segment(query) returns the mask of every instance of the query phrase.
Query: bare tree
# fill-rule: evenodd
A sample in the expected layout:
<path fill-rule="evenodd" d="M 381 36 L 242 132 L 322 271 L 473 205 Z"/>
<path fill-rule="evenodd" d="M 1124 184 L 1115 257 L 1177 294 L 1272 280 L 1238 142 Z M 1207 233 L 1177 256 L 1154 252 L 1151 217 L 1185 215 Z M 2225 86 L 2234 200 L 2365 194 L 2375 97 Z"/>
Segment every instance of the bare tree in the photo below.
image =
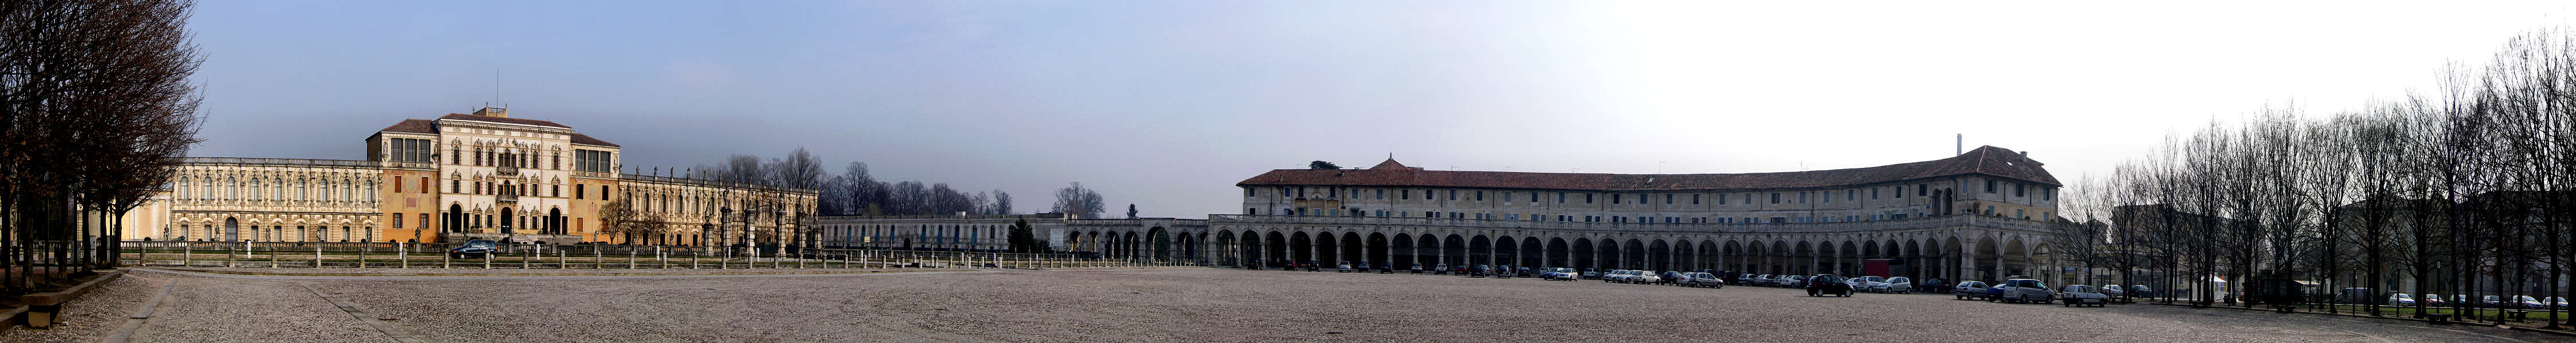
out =
<path fill-rule="evenodd" d="M 1095 191 L 1084 187 L 1078 182 L 1073 182 L 1067 187 L 1060 189 L 1056 192 L 1056 200 L 1051 211 L 1058 213 L 1074 214 L 1084 218 L 1096 218 L 1106 210 L 1105 203 L 1100 195 Z"/>

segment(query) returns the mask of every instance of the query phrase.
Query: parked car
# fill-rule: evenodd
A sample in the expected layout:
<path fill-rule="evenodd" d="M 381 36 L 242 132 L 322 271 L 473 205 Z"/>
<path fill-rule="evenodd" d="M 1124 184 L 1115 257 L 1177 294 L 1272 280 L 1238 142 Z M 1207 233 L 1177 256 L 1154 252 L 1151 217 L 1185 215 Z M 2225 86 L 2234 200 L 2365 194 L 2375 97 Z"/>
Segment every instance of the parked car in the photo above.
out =
<path fill-rule="evenodd" d="M 1307 270 L 1311 272 L 1315 271 L 1319 271 L 1320 263 L 1309 260 L 1311 261 L 1306 261 L 1304 265 L 1306 266 Z"/>
<path fill-rule="evenodd" d="M 2128 296 L 2136 298 L 2149 298 L 2156 297 L 2157 293 L 2150 287 L 2143 285 L 2130 285 L 2128 291 L 2127 289 Z"/>
<path fill-rule="evenodd" d="M 2121 288 L 2125 288 L 2117 285 L 2103 285 L 2096 288 L 2097 291 L 2109 297 L 2115 298 L 2124 297 L 2125 291 Z"/>
<path fill-rule="evenodd" d="M 1808 276 L 1792 275 L 1787 277 L 1783 286 L 1793 288 L 1806 288 L 1813 280 Z"/>
<path fill-rule="evenodd" d="M 2477 303 L 2480 308 L 2501 308 L 2505 305 L 2498 295 L 2487 295 L 2481 297 L 2480 301 Z"/>
<path fill-rule="evenodd" d="M 1630 276 L 1627 270 L 1614 269 L 1603 272 L 1600 276 L 1599 279 L 1604 282 L 1621 282 L 1621 280 Z"/>
<path fill-rule="evenodd" d="M 1517 267 L 1516 272 L 1518 277 L 1534 277 L 1534 270 L 1529 267 Z"/>
<path fill-rule="evenodd" d="M 1678 271 L 1664 271 L 1657 274 L 1662 283 L 1667 284 L 1677 282 L 1684 272 Z"/>
<path fill-rule="evenodd" d="M 1821 274 L 1802 279 L 1807 282 L 1805 288 L 1810 297 L 1833 295 L 1841 297 L 1850 297 L 1853 291 L 1850 284 L 1844 282 L 1844 278 L 1831 274 Z"/>
<path fill-rule="evenodd" d="M 2525 295 L 2514 296 L 2515 303 L 2522 309 L 2537 310 L 2546 310 L 2551 309 L 2552 305 L 2537 298 Z"/>
<path fill-rule="evenodd" d="M 1602 273 L 1592 268 L 1584 268 L 1579 275 L 1581 279 L 1599 279 L 1605 276 Z"/>
<path fill-rule="evenodd" d="M 1637 284 L 1655 284 L 1662 281 L 1661 277 L 1657 276 L 1653 271 L 1640 271 L 1629 271 L 1632 275 L 1624 280 L 1626 283 Z"/>
<path fill-rule="evenodd" d="M 1516 273 L 1515 268 L 1509 265 L 1500 265 L 1489 271 L 1491 277 L 1498 278 L 1509 278 L 1514 277 Z"/>
<path fill-rule="evenodd" d="M 1379 273 L 1382 274 L 1388 274 L 1395 273 L 1392 263 L 1386 262 L 1377 262 Z"/>
<path fill-rule="evenodd" d="M 1722 288 L 1725 284 L 1726 280 L 1721 279 L 1714 274 L 1703 272 L 1692 272 L 1678 274 L 1678 279 L 1673 281 L 1675 285 L 1691 287 Z"/>
<path fill-rule="evenodd" d="M 1433 275 L 1446 275 L 1450 272 L 1451 266 L 1445 263 L 1440 263 L 1435 265 L 1433 269 Z"/>
<path fill-rule="evenodd" d="M 1492 266 L 1479 264 L 1474 266 L 1469 269 L 1467 274 L 1471 277 L 1481 278 L 1489 276 L 1492 270 Z"/>
<path fill-rule="evenodd" d="M 1753 282 L 1758 275 L 1753 274 L 1738 274 L 1733 278 L 1729 280 L 1737 285 L 1754 285 Z"/>
<path fill-rule="evenodd" d="M 2445 299 L 2442 295 L 2428 293 L 2417 297 L 2418 301 L 2429 307 L 2444 307 L 2448 305 L 2449 301 Z"/>
<path fill-rule="evenodd" d="M 1888 278 L 1877 286 L 1873 291 L 1883 293 L 1910 293 L 1916 288 L 1910 278 L 1901 276 Z"/>
<path fill-rule="evenodd" d="M 2569 305 L 2567 299 L 2563 297 L 2550 297 L 2548 301 L 2556 310 L 2565 310 L 2569 309 Z"/>
<path fill-rule="evenodd" d="M 2020 303 L 2025 302 L 2046 304 L 2051 302 L 2055 295 L 2041 280 L 2016 278 L 2007 280 L 1992 287 L 2000 289 L 1998 297 L 2008 303 Z"/>
<path fill-rule="evenodd" d="M 1425 268 L 1422 264 L 1418 263 L 1412 263 L 1410 271 L 1414 274 L 1422 274 L 1425 272 Z"/>
<path fill-rule="evenodd" d="M 1979 281 L 1962 281 L 1953 287 L 1954 300 L 1981 299 L 1994 299 L 1994 295 L 1993 291 L 1987 283 Z"/>
<path fill-rule="evenodd" d="M 1349 273 L 1354 271 L 1353 265 L 1349 262 L 1345 261 L 1337 264 L 1337 273 Z"/>
<path fill-rule="evenodd" d="M 2062 306 L 2075 306 L 2092 305 L 2098 307 L 2107 304 L 2109 296 L 2098 292 L 2096 286 L 2084 285 L 2068 285 L 2060 289 L 2057 293 L 2056 299 L 2061 302 Z"/>
<path fill-rule="evenodd" d="M 449 250 L 448 254 L 452 258 L 480 258 L 496 252 L 496 242 L 488 240 L 478 240 L 470 240 L 458 247 Z"/>
<path fill-rule="evenodd" d="M 1885 277 L 1875 276 L 1861 276 L 1857 277 L 1846 278 L 1847 283 L 1851 283 L 1855 291 L 1868 291 L 1880 286 L 1879 284 L 1886 281 Z"/>
<path fill-rule="evenodd" d="M 1463 264 L 1451 266 L 1452 270 L 1452 274 L 1455 275 L 1465 276 L 1469 275 L 1471 271 L 1470 266 Z"/>
<path fill-rule="evenodd" d="M 2412 306 L 2416 304 L 2416 299 L 2408 294 L 2402 293 L 2392 293 L 2385 301 L 2385 305 L 2392 306 Z"/>
<path fill-rule="evenodd" d="M 1545 276 L 1542 277 L 1547 280 L 1572 281 L 1579 279 L 1581 276 L 1580 272 L 1575 271 L 1570 268 L 1556 268 Z"/>

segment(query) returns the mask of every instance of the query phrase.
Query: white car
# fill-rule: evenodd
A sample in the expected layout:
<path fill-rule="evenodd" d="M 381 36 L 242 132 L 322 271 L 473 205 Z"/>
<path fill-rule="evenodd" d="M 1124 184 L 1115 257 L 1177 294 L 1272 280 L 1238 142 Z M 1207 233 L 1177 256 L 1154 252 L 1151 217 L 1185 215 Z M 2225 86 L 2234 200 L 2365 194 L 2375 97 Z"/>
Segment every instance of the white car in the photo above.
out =
<path fill-rule="evenodd" d="M 1624 279 L 1635 276 L 1628 270 L 1618 270 L 1614 269 L 1607 272 L 1604 272 L 1600 278 L 1604 282 L 1623 282 Z"/>
<path fill-rule="evenodd" d="M 2069 285 L 2063 287 L 2057 294 L 2058 301 L 2062 301 L 2062 306 L 2073 306 L 2092 305 L 2098 307 L 2107 304 L 2109 297 L 2096 291 L 2095 286 L 2083 285 Z"/>
<path fill-rule="evenodd" d="M 1999 296 L 2002 301 L 2009 303 L 2018 303 L 2025 302 L 2045 304 L 2052 302 L 2056 294 L 2049 289 L 2042 281 L 2033 279 L 2009 279 L 2001 283 L 1994 285 L 1993 288 L 2000 289 Z"/>
<path fill-rule="evenodd" d="M 1883 293 L 1909 293 L 1914 289 L 1914 284 L 1909 277 L 1890 277 L 1880 283 L 1871 291 Z"/>
<path fill-rule="evenodd" d="M 2125 291 L 2120 287 L 2116 285 L 2103 285 L 2095 288 L 2101 293 L 2107 296 L 2116 298 L 2125 296 Z"/>
<path fill-rule="evenodd" d="M 1629 278 L 1624 278 L 1623 282 L 1634 284 L 1652 284 L 1661 282 L 1661 278 L 1651 271 L 1628 271 L 1632 274 Z"/>
<path fill-rule="evenodd" d="M 1542 278 L 1547 280 L 1572 281 L 1579 279 L 1579 272 L 1571 268 L 1554 268 L 1554 271 L 1550 275 Z"/>
<path fill-rule="evenodd" d="M 2416 299 L 2410 295 L 2405 293 L 2392 293 L 2387 299 L 2385 305 L 2394 306 L 2412 306 L 2416 304 Z"/>

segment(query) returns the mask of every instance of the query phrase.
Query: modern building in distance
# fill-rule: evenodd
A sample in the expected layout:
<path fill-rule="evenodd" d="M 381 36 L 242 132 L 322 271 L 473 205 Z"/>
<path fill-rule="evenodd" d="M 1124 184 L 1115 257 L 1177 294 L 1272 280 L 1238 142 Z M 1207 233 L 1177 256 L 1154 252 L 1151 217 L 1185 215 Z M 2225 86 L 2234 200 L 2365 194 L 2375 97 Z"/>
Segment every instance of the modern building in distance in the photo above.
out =
<path fill-rule="evenodd" d="M 177 169 L 165 205 L 138 208 L 125 235 L 129 239 L 220 241 L 373 242 L 432 242 L 485 239 L 563 243 L 596 242 L 679 245 L 808 244 L 816 237 L 800 230 L 814 206 L 815 190 L 621 173 L 621 147 L 549 121 L 510 117 L 505 109 L 485 108 L 470 114 L 450 114 L 434 119 L 405 119 L 366 138 L 365 160 L 237 158 L 187 158 Z M 650 223 L 650 229 L 616 235 L 606 228 L 602 210 L 616 202 L 638 209 L 632 220 Z"/>

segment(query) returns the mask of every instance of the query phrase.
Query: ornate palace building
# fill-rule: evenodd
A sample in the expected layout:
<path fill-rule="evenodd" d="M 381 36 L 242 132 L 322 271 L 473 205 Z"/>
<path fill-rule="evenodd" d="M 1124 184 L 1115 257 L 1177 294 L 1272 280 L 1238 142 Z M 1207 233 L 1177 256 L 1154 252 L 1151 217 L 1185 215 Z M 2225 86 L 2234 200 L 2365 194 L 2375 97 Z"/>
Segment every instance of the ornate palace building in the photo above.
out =
<path fill-rule="evenodd" d="M 814 206 L 815 190 L 620 173 L 621 147 L 549 121 L 510 117 L 506 110 L 488 107 L 471 114 L 449 114 L 432 120 L 408 119 L 378 131 L 366 139 L 367 160 L 235 158 L 187 158 L 176 172 L 165 202 L 137 209 L 126 237 L 165 240 L 334 242 L 363 241 L 433 242 L 484 239 L 563 243 L 596 242 L 682 245 L 795 244 L 810 242 L 817 236 L 799 230 Z M 611 228 L 602 216 L 625 212 L 626 220 L 644 224 Z M 634 211 L 606 211 L 619 203 Z"/>

